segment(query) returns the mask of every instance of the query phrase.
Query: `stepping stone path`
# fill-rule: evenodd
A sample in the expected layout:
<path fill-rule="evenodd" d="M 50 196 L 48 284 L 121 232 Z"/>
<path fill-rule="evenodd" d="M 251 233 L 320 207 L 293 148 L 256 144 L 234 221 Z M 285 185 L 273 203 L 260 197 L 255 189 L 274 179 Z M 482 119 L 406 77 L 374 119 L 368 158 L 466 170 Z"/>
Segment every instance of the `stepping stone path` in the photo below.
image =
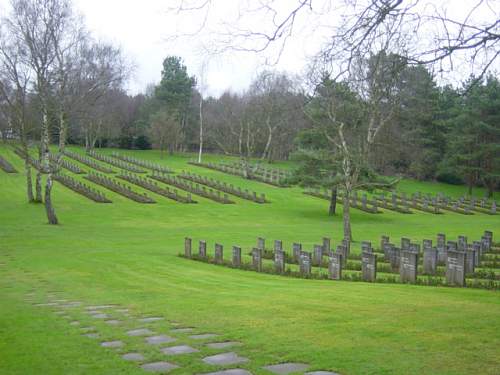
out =
<path fill-rule="evenodd" d="M 213 338 L 219 336 L 216 334 L 200 334 L 196 335 L 192 335 L 188 337 L 191 339 L 198 340 L 208 339 L 209 338 Z"/>
<path fill-rule="evenodd" d="M 215 365 L 229 365 L 243 363 L 248 361 L 248 358 L 238 356 L 236 353 L 232 352 L 226 352 L 228 353 L 224 353 L 206 357 L 202 359 L 204 363 Z"/>
<path fill-rule="evenodd" d="M 139 328 L 141 329 L 137 329 L 131 330 L 126 332 L 128 336 L 145 336 L 153 334 L 154 332 L 146 328 Z"/>
<path fill-rule="evenodd" d="M 142 361 L 145 359 L 143 355 L 139 353 L 128 353 L 123 355 L 122 354 L 122 358 L 125 360 L 130 361 Z"/>
<path fill-rule="evenodd" d="M 121 347 L 125 344 L 123 342 L 119 340 L 115 340 L 115 341 L 102 342 L 101 345 L 103 347 L 112 348 L 116 348 Z"/>
<path fill-rule="evenodd" d="M 240 342 L 232 341 L 226 341 L 228 342 L 223 342 L 209 343 L 205 345 L 208 347 L 214 349 L 222 349 L 238 345 L 242 344 Z"/>
<path fill-rule="evenodd" d="M 301 372 L 307 370 L 308 366 L 310 365 L 299 363 L 281 363 L 283 364 L 279 364 L 262 367 L 266 370 L 271 372 L 275 374 L 284 375 L 289 374 L 295 372 Z"/>
<path fill-rule="evenodd" d="M 152 363 L 148 363 L 141 366 L 142 369 L 149 372 L 167 372 L 176 368 L 178 368 L 179 367 L 175 365 L 168 362 L 154 362 Z"/>
<path fill-rule="evenodd" d="M 145 323 L 159 321 L 164 320 L 164 318 L 160 317 L 148 317 L 144 318 L 137 319 L 139 320 L 137 321 L 141 322 Z"/>
<path fill-rule="evenodd" d="M 226 370 L 214 372 L 203 374 L 204 375 L 253 375 L 249 371 L 241 369 L 229 369 L 231 370 Z"/>
<path fill-rule="evenodd" d="M 189 354 L 190 353 L 199 352 L 199 350 L 194 348 L 187 345 L 179 345 L 181 346 L 177 346 L 169 347 L 161 349 L 161 350 L 164 354 L 171 355 Z"/>
<path fill-rule="evenodd" d="M 165 343 L 170 343 L 175 341 L 178 340 L 174 338 L 169 336 L 163 335 L 157 335 L 159 336 L 155 336 L 147 337 L 145 340 L 146 342 L 152 345 L 157 345 Z"/>

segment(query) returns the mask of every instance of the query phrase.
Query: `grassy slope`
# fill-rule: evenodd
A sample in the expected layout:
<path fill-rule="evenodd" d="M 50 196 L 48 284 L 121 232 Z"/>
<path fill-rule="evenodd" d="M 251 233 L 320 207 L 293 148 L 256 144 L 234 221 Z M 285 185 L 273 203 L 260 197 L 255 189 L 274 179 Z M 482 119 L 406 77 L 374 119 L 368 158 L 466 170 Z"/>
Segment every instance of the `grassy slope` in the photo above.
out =
<path fill-rule="evenodd" d="M 35 308 L 22 300 L 22 292 L 34 287 L 41 293 L 51 289 L 61 290 L 66 297 L 92 303 L 118 303 L 130 308 L 135 314 L 160 314 L 188 325 L 199 327 L 202 332 L 216 332 L 245 343 L 238 352 L 253 359 L 246 367 L 256 374 L 264 374 L 259 368 L 263 365 L 283 360 L 306 361 L 318 369 L 332 369 L 344 374 L 496 374 L 500 372 L 500 298 L 497 292 L 477 290 L 338 282 L 297 280 L 222 268 L 178 258 L 176 254 L 182 249 L 184 236 L 207 240 L 210 251 L 215 241 L 223 243 L 228 257 L 231 245 L 241 245 L 246 251 L 253 245 L 257 236 L 283 240 L 287 249 L 296 241 L 309 247 L 327 234 L 337 245 L 341 232 L 341 216 L 331 218 L 326 215 L 328 202 L 301 194 L 300 188 L 280 189 L 199 168 L 188 166 L 194 171 L 266 193 L 273 203 L 260 205 L 238 199 L 236 205 L 222 205 L 200 198 L 198 205 L 182 205 L 158 196 L 156 205 L 141 205 L 106 191 L 114 203 L 110 205 L 96 204 L 56 184 L 54 200 L 62 225 L 53 228 L 45 224 L 43 206 L 24 204 L 23 176 L 0 173 L 0 262 L 7 262 L 0 269 L 0 298 L 6 302 L 0 317 L 0 373 L 15 374 L 47 373 L 62 374 L 140 373 L 135 365 L 124 363 L 114 352 L 102 349 L 46 309 Z M 452 236 L 463 234 L 476 239 L 485 228 L 500 233 L 500 217 L 477 214 L 469 217 L 447 212 L 443 215 L 420 214 L 408 215 L 386 212 L 381 215 L 369 215 L 353 209 L 354 236 L 356 240 L 372 240 L 377 244 L 382 233 L 396 239 L 404 235 L 416 240 L 434 237 L 438 231 Z M 210 367 L 183 358 L 184 367 L 172 374 L 185 374 L 187 365 L 192 372 L 209 372 Z M 179 170 L 186 167 L 187 157 L 167 157 L 164 163 Z M 434 189 L 433 185 L 404 181 L 402 187 L 405 191 Z M 21 171 L 21 159 L 0 145 L 0 152 Z M 147 350 L 150 359 L 165 358 L 138 341 L 127 347 Z M 122 337 L 123 328 L 102 327 L 109 338 Z M 462 194 L 463 188 L 439 184 L 439 190 L 449 194 Z M 128 152 L 144 159 L 158 160 L 157 152 Z"/>

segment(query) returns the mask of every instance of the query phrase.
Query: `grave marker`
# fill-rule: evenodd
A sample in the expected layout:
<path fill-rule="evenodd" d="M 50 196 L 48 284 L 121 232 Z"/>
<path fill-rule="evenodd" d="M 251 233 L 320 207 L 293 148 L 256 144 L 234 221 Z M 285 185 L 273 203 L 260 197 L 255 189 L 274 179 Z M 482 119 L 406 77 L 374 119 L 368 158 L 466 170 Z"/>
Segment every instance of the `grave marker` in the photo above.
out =
<path fill-rule="evenodd" d="M 469 274 L 474 273 L 475 267 L 476 266 L 475 261 L 475 252 L 473 248 L 472 247 L 468 247 L 465 251 L 466 255 L 465 262 L 465 275 Z"/>
<path fill-rule="evenodd" d="M 417 278 L 418 264 L 418 252 L 406 250 L 401 251 L 400 266 L 400 278 L 401 282 L 405 283 L 409 282 L 411 283 L 415 283 Z"/>
<path fill-rule="evenodd" d="M 329 272 L 329 278 L 333 280 L 340 280 L 342 276 L 342 255 L 338 253 L 331 253 L 329 259 L 329 264 L 328 268 Z"/>
<path fill-rule="evenodd" d="M 401 238 L 401 250 L 405 251 L 410 249 L 410 243 L 411 243 L 410 239 L 406 238 Z"/>
<path fill-rule="evenodd" d="M 274 252 L 275 257 L 274 261 L 276 273 L 284 273 L 285 269 L 285 254 L 283 250 L 275 250 L 275 254 Z"/>
<path fill-rule="evenodd" d="M 448 285 L 465 286 L 465 262 L 466 254 L 463 252 L 448 249 L 447 253 L 446 272 L 446 281 Z"/>
<path fill-rule="evenodd" d="M 185 243 L 184 256 L 187 258 L 191 258 L 192 248 L 192 239 L 187 237 L 185 239 Z"/>
<path fill-rule="evenodd" d="M 313 264 L 317 266 L 321 266 L 323 255 L 323 247 L 320 245 L 314 245 L 313 258 Z"/>
<path fill-rule="evenodd" d="M 252 264 L 255 271 L 260 272 L 262 271 L 262 249 L 258 248 L 254 248 L 252 252 Z"/>
<path fill-rule="evenodd" d="M 206 242 L 204 241 L 199 241 L 199 256 L 203 258 L 206 258 L 207 254 L 206 253 Z"/>
<path fill-rule="evenodd" d="M 362 277 L 363 281 L 372 282 L 376 281 L 377 263 L 377 255 L 373 253 L 362 253 Z"/>
<path fill-rule="evenodd" d="M 238 267 L 242 266 L 241 265 L 241 248 L 237 246 L 233 246 L 232 249 L 232 262 L 233 266 Z"/>
<path fill-rule="evenodd" d="M 282 245 L 282 241 L 280 240 L 275 240 L 274 243 L 274 249 L 275 251 L 280 250 L 284 249 L 283 248 Z"/>
<path fill-rule="evenodd" d="M 424 274 L 435 275 L 436 273 L 437 267 L 438 253 L 436 248 L 428 247 L 424 247 L 423 269 Z"/>
<path fill-rule="evenodd" d="M 215 263 L 220 264 L 224 263 L 223 262 L 223 245 L 216 243 L 215 246 L 215 255 L 214 260 L 215 258 Z"/>
<path fill-rule="evenodd" d="M 372 253 L 373 251 L 372 247 L 371 242 L 367 241 L 362 241 L 361 246 L 362 253 L 363 252 L 367 252 Z"/>
<path fill-rule="evenodd" d="M 324 237 L 323 238 L 323 254 L 328 254 L 330 252 L 331 248 L 331 242 L 330 238 Z"/>
<path fill-rule="evenodd" d="M 311 253 L 307 252 L 301 251 L 300 256 L 300 264 L 299 262 L 300 268 L 300 272 L 302 275 L 307 276 L 311 274 Z"/>
<path fill-rule="evenodd" d="M 302 245 L 299 243 L 293 243 L 293 258 L 294 262 L 299 263 L 300 253 L 302 250 Z"/>
<path fill-rule="evenodd" d="M 265 248 L 265 239 L 260 237 L 257 240 L 257 248 L 264 250 Z"/>

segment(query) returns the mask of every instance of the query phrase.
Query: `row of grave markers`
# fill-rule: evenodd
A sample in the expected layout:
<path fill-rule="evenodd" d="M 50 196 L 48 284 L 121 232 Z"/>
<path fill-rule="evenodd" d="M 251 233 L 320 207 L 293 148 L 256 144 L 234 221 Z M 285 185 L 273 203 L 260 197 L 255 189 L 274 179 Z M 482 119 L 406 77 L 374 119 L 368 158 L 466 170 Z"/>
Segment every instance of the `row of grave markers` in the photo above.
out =
<path fill-rule="evenodd" d="M 458 242 L 448 241 L 443 251 L 444 234 L 438 234 L 437 247 L 432 247 L 432 240 L 423 240 L 423 263 L 424 273 L 431 275 L 436 273 L 437 265 L 443 258 L 446 266 L 446 281 L 447 285 L 465 286 L 465 277 L 467 273 L 472 273 L 483 252 L 491 250 L 493 235 L 492 231 L 485 231 L 480 242 L 475 240 L 473 246 L 468 246 L 466 237 L 460 236 Z M 312 265 L 321 266 L 324 255 L 328 256 L 328 277 L 333 280 L 342 280 L 342 271 L 345 266 L 350 250 L 350 242 L 343 239 L 336 252 L 330 251 L 330 238 L 323 238 L 323 245 L 314 245 L 313 252 L 302 251 L 302 244 L 294 243 L 292 247 L 292 253 L 293 261 L 298 263 L 300 275 L 307 277 L 311 275 Z M 420 245 L 411 243 L 406 237 L 401 240 L 401 249 L 390 244 L 388 236 L 382 236 L 381 247 L 384 251 L 384 258 L 389 261 L 394 268 L 399 270 L 400 279 L 401 283 L 416 283 L 417 279 L 420 253 Z M 377 268 L 377 255 L 368 241 L 363 241 L 361 256 L 361 280 L 369 282 L 376 282 Z M 274 243 L 274 266 L 276 273 L 284 273 L 286 265 L 286 255 L 281 241 L 277 239 Z M 251 253 L 253 269 L 258 272 L 262 272 L 262 261 L 265 248 L 265 239 L 257 238 L 257 247 L 253 248 Z M 233 246 L 231 265 L 238 268 L 242 265 L 241 247 Z M 214 262 L 218 264 L 224 264 L 223 245 L 215 243 Z M 185 237 L 184 257 L 192 258 L 192 238 Z M 199 241 L 199 248 L 198 257 L 207 259 L 207 246 L 205 241 Z"/>

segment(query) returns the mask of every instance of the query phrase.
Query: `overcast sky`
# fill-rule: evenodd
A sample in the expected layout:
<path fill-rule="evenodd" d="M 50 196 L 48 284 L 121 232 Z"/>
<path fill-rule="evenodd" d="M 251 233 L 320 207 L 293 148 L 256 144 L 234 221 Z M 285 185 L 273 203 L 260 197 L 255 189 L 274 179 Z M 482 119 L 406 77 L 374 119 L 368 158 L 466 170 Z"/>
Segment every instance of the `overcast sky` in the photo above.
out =
<path fill-rule="evenodd" d="M 121 46 L 125 54 L 135 66 L 135 72 L 128 85 L 128 89 L 131 94 L 143 92 L 149 83 L 157 83 L 160 78 L 163 59 L 169 55 L 177 55 L 182 57 L 191 75 L 200 76 L 203 59 L 200 54 L 201 44 L 206 44 L 208 35 L 211 30 L 221 30 L 229 20 L 237 19 L 241 8 L 251 9 L 259 0 L 221 0 L 214 2 L 218 7 L 212 9 L 203 31 L 190 38 L 184 37 L 172 40 L 171 36 L 199 30 L 204 21 L 204 12 L 192 12 L 177 14 L 168 8 L 178 5 L 178 0 L 73 0 L 79 12 L 83 14 L 87 26 L 95 37 Z M 247 53 L 234 53 L 209 59 L 205 75 L 206 86 L 205 95 L 220 95 L 224 90 L 243 91 L 259 71 L 269 67 L 265 62 L 274 61 L 278 51 L 272 49 L 263 54 Z M 329 27 L 335 20 L 331 11 L 326 18 L 310 16 L 297 19 L 293 34 L 278 62 L 272 68 L 298 74 L 305 73 L 307 58 L 314 54 L 325 40 Z M 477 0 L 427 0 L 441 5 L 451 3 L 450 12 L 459 17 L 465 13 L 465 9 L 477 3 Z M 265 30 L 266 21 L 260 11 L 245 19 L 252 27 L 256 26 Z M 276 0 L 277 7 L 285 11 L 297 3 L 291 0 Z M 0 10 L 7 4 L 9 0 L 0 0 Z M 490 0 L 491 4 L 498 7 L 498 0 Z M 500 15 L 500 9 L 496 9 L 497 15 Z"/>

